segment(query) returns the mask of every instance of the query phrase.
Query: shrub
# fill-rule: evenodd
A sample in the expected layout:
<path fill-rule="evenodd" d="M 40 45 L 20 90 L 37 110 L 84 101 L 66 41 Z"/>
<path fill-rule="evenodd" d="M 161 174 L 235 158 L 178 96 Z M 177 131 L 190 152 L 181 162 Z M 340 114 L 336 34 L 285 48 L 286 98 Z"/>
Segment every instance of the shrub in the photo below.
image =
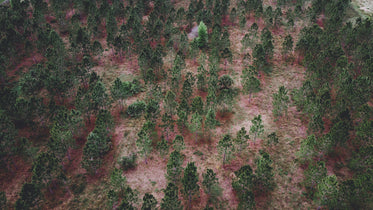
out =
<path fill-rule="evenodd" d="M 137 155 L 135 154 L 130 154 L 132 155 L 122 157 L 122 159 L 118 162 L 120 162 L 120 166 L 124 172 L 125 171 L 132 169 L 136 167 L 136 163 Z"/>
<path fill-rule="evenodd" d="M 139 117 L 145 110 L 146 106 L 145 102 L 141 101 L 137 101 L 135 102 L 129 106 L 128 106 L 127 110 L 127 114 L 132 117 Z"/>

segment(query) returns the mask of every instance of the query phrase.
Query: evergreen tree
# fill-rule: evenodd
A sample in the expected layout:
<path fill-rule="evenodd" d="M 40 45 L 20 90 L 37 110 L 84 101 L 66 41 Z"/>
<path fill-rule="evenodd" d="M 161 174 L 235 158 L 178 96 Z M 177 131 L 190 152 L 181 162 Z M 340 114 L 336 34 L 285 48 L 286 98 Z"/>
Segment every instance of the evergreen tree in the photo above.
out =
<path fill-rule="evenodd" d="M 253 209 L 255 206 L 255 201 L 254 197 L 253 190 L 254 175 L 252 169 L 249 165 L 244 165 L 246 166 L 242 166 L 239 170 L 234 172 L 236 176 L 236 177 L 232 182 L 232 186 L 238 195 L 239 201 L 238 209 Z"/>
<path fill-rule="evenodd" d="M 219 141 L 218 145 L 219 153 L 221 153 L 223 157 L 223 166 L 225 162 L 225 161 L 230 159 L 230 155 L 234 149 L 233 147 L 232 138 L 229 134 L 227 134 Z"/>
<path fill-rule="evenodd" d="M 216 119 L 216 114 L 214 109 L 210 108 L 209 108 L 206 115 L 205 120 L 205 130 L 207 129 L 210 135 L 213 129 L 215 129 L 215 126 L 220 124 L 219 123 L 218 119 L 217 121 Z"/>
<path fill-rule="evenodd" d="M 185 149 L 185 145 L 183 136 L 179 135 L 176 135 L 175 139 L 173 141 L 173 146 L 174 150 L 180 152 Z"/>
<path fill-rule="evenodd" d="M 162 140 L 157 143 L 157 148 L 159 151 L 161 157 L 164 158 L 166 158 L 164 157 L 168 154 L 169 150 L 169 146 L 166 140 L 162 137 Z"/>
<path fill-rule="evenodd" d="M 203 49 L 207 47 L 208 37 L 207 28 L 205 24 L 201 21 L 198 28 L 198 36 L 197 40 L 198 46 L 200 49 Z"/>
<path fill-rule="evenodd" d="M 251 132 L 254 136 L 253 140 L 255 144 L 255 142 L 257 137 L 259 137 L 264 131 L 264 127 L 262 123 L 261 115 L 257 115 L 259 116 L 254 117 L 252 121 L 250 122 L 252 122 L 252 126 L 250 128 L 250 134 Z"/>
<path fill-rule="evenodd" d="M 195 133 L 195 142 L 197 142 L 197 136 L 198 130 L 199 132 L 202 127 L 202 123 L 203 119 L 202 119 L 201 115 L 196 112 L 196 113 L 193 114 L 191 118 L 191 122 L 189 124 L 189 129 L 193 132 Z"/>
<path fill-rule="evenodd" d="M 18 210 L 30 209 L 34 207 L 37 207 L 41 200 L 42 196 L 40 188 L 36 184 L 32 183 L 25 183 L 22 187 L 20 194 L 19 193 L 20 197 L 16 202 L 15 205 L 15 209 Z"/>
<path fill-rule="evenodd" d="M 53 154 L 54 153 L 48 153 L 44 152 L 40 154 L 39 154 L 36 160 L 33 165 L 32 172 L 33 170 L 32 179 L 33 183 L 37 184 L 38 185 L 42 188 L 46 186 L 53 180 L 57 178 L 61 175 L 62 172 L 57 159 Z M 49 188 L 50 192 L 52 190 L 51 185 Z"/>
<path fill-rule="evenodd" d="M 199 191 L 199 185 L 197 184 L 198 180 L 197 168 L 196 167 L 194 162 L 189 162 L 186 167 L 184 171 L 184 175 L 182 179 L 183 189 L 183 195 L 185 196 L 185 200 L 188 200 L 188 208 L 191 209 L 192 196 L 195 194 L 197 194 Z"/>
<path fill-rule="evenodd" d="M 274 176 L 272 164 L 273 162 L 270 158 L 269 154 L 265 152 L 261 152 L 260 157 L 254 161 L 256 162 L 257 168 L 255 171 L 255 179 L 254 181 L 256 190 L 258 190 L 262 192 L 267 192 L 273 190 L 273 189 L 275 185 L 274 180 L 273 181 Z"/>
<path fill-rule="evenodd" d="M 246 130 L 245 127 L 243 127 L 237 132 L 236 137 L 234 140 L 235 145 L 239 148 L 237 149 L 239 152 L 243 150 L 247 147 L 247 142 L 249 138 L 249 135 L 248 135 Z"/>
<path fill-rule="evenodd" d="M 204 111 L 203 106 L 204 106 L 203 104 L 202 97 L 198 96 L 196 96 L 193 100 L 191 106 L 191 111 L 200 114 L 198 115 L 202 115 Z"/>
<path fill-rule="evenodd" d="M 183 206 L 182 206 L 178 196 L 178 187 L 174 184 L 169 182 L 165 190 L 164 191 L 164 197 L 162 200 L 161 205 L 161 209 L 164 210 L 182 210 L 183 208 Z"/>
<path fill-rule="evenodd" d="M 287 35 L 285 38 L 285 39 L 282 45 L 282 53 L 285 57 L 286 60 L 286 56 L 290 53 L 290 55 L 293 49 L 293 39 L 291 35 Z"/>
<path fill-rule="evenodd" d="M 152 141 L 149 135 L 149 133 L 144 130 L 144 127 L 138 134 L 138 138 L 136 141 L 136 146 L 138 147 L 139 151 L 140 154 L 144 156 L 145 160 L 146 165 L 147 163 L 147 158 L 150 153 L 151 153 L 152 149 Z"/>
<path fill-rule="evenodd" d="M 143 206 L 142 204 L 141 210 L 149 210 L 156 209 L 157 201 L 153 195 L 148 193 L 145 193 L 144 197 L 143 198 Z"/>
<path fill-rule="evenodd" d="M 273 101 L 272 103 L 273 107 L 273 111 L 272 109 L 273 114 L 276 118 L 283 115 L 283 113 L 284 111 L 287 116 L 287 112 L 289 101 L 289 96 L 287 95 L 287 91 L 288 92 L 284 86 L 280 86 L 282 87 L 279 87 L 278 93 L 274 93 L 273 96 Z"/>
<path fill-rule="evenodd" d="M 171 182 L 175 184 L 178 183 L 179 180 L 182 172 L 182 165 L 184 158 L 181 153 L 177 151 L 173 151 L 170 155 L 167 165 L 167 173 L 166 178 Z"/>
<path fill-rule="evenodd" d="M 177 104 L 176 100 L 176 96 L 174 92 L 172 90 L 168 90 L 170 91 L 167 91 L 164 101 L 164 106 L 166 113 L 167 113 L 171 115 L 173 115 L 176 111 Z"/>
<path fill-rule="evenodd" d="M 203 175 L 203 179 L 202 184 L 204 191 L 208 196 L 208 202 L 207 206 L 210 203 L 216 204 L 216 202 L 218 198 L 221 194 L 222 190 L 220 186 L 219 185 L 218 178 L 216 177 L 216 173 L 211 169 L 207 169 L 205 174 L 204 172 Z"/>

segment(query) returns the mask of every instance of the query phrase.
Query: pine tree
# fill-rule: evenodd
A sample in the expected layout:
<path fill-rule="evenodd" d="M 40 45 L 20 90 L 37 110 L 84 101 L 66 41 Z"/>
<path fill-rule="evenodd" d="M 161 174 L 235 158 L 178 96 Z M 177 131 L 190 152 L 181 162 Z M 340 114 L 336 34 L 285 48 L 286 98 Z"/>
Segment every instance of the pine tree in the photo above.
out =
<path fill-rule="evenodd" d="M 191 209 L 192 196 L 197 193 L 199 192 L 199 187 L 198 183 L 197 185 L 198 179 L 197 169 L 194 162 L 189 162 L 186 167 L 184 171 L 184 175 L 182 179 L 183 189 L 183 195 L 185 196 L 185 200 L 188 200 L 188 208 Z"/>
<path fill-rule="evenodd" d="M 166 113 L 171 114 L 169 115 L 173 115 L 176 111 L 177 104 L 176 100 L 176 96 L 174 92 L 172 90 L 168 90 L 170 91 L 167 91 L 164 101 L 164 107 L 166 111 Z"/>
<path fill-rule="evenodd" d="M 243 127 L 237 132 L 236 137 L 234 140 L 235 145 L 239 148 L 237 149 L 239 152 L 243 150 L 247 147 L 247 142 L 249 138 L 249 135 L 248 135 L 246 130 L 245 127 Z"/>
<path fill-rule="evenodd" d="M 229 134 L 227 134 L 219 141 L 218 146 L 219 154 L 220 152 L 223 157 L 223 165 L 224 165 L 226 160 L 229 160 L 231 154 L 234 149 L 233 147 L 232 138 Z"/>
<path fill-rule="evenodd" d="M 162 200 L 161 205 L 161 209 L 164 210 L 182 210 L 183 208 L 183 206 L 182 206 L 178 196 L 178 187 L 174 184 L 169 182 L 165 190 L 164 191 L 164 197 Z"/>
<path fill-rule="evenodd" d="M 164 158 L 165 158 L 169 151 L 169 146 L 166 140 L 162 137 L 162 140 L 157 143 L 157 148 L 159 152 L 161 157 Z"/>
<path fill-rule="evenodd" d="M 219 185 L 218 178 L 216 177 L 216 173 L 211 169 L 207 169 L 205 174 L 204 172 L 202 176 L 203 178 L 202 185 L 205 193 L 208 195 L 208 204 L 211 203 L 216 204 L 216 202 L 218 198 L 221 194 L 222 193 L 222 189 Z"/>
<path fill-rule="evenodd" d="M 216 128 L 214 127 L 220 123 L 218 122 L 220 121 L 216 120 L 216 114 L 214 109 L 210 108 L 209 108 L 206 115 L 205 120 L 205 130 L 207 129 L 210 135 L 211 135 L 212 130 Z"/>
<path fill-rule="evenodd" d="M 234 172 L 236 176 L 236 177 L 232 182 L 232 186 L 233 188 L 236 192 L 238 196 L 240 202 L 239 203 L 238 209 L 253 209 L 255 206 L 255 201 L 254 197 L 253 188 L 254 176 L 252 168 L 248 165 L 244 165 L 246 166 L 242 166 L 239 170 Z"/>
<path fill-rule="evenodd" d="M 175 139 L 173 141 L 173 146 L 174 150 L 180 152 L 185 149 L 185 145 L 183 136 L 179 135 L 176 135 Z"/>
<path fill-rule="evenodd" d="M 257 164 L 257 168 L 255 171 L 255 186 L 256 190 L 263 192 L 267 192 L 273 190 L 273 189 L 275 185 L 274 180 L 274 176 L 272 164 L 273 162 L 270 158 L 269 154 L 265 152 L 261 152 L 259 158 L 255 160 L 256 166 Z"/>
<path fill-rule="evenodd" d="M 175 184 L 178 183 L 179 180 L 182 172 L 182 165 L 184 158 L 181 153 L 177 151 L 173 151 L 170 155 L 167 165 L 167 173 L 166 178 L 171 182 Z"/>
<path fill-rule="evenodd" d="M 152 150 L 152 141 L 150 137 L 149 136 L 148 132 L 146 132 L 143 128 L 138 134 L 138 138 L 136 141 L 136 146 L 138 147 L 139 151 L 139 153 L 143 155 L 145 158 L 145 162 L 147 165 L 147 158 L 150 153 Z"/>
<path fill-rule="evenodd" d="M 273 114 L 276 118 L 283 115 L 283 113 L 284 111 L 287 116 L 287 112 L 289 101 L 289 96 L 287 95 L 287 91 L 288 92 L 284 86 L 280 86 L 282 87 L 279 87 L 278 93 L 274 93 L 273 96 L 273 101 L 272 103 L 274 108 L 272 109 Z"/>
<path fill-rule="evenodd" d="M 203 119 L 202 119 L 201 115 L 196 112 L 196 113 L 193 114 L 191 118 L 191 122 L 189 124 L 189 129 L 193 132 L 195 133 L 195 142 L 197 142 L 197 136 L 198 132 L 202 127 L 202 123 Z"/>
<path fill-rule="evenodd" d="M 257 137 L 259 137 L 264 131 L 264 127 L 262 123 L 261 115 L 257 115 L 259 116 L 254 117 L 252 121 L 250 122 L 252 122 L 252 126 L 250 128 L 250 134 L 251 132 L 254 136 L 253 140 L 255 144 L 255 142 Z"/>
<path fill-rule="evenodd" d="M 142 204 L 141 210 L 149 210 L 156 209 L 157 201 L 153 195 L 148 193 L 145 193 L 143 199 L 143 206 Z"/>
<path fill-rule="evenodd" d="M 208 38 L 207 29 L 206 25 L 201 21 L 198 28 L 198 39 L 197 37 L 198 47 L 201 49 L 203 49 L 207 47 Z"/>

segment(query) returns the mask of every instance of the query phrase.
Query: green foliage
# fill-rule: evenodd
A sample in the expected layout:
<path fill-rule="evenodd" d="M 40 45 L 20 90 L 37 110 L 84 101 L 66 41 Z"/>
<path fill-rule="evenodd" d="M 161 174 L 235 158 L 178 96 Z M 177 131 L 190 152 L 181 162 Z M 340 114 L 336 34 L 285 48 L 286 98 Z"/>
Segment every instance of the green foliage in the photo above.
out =
<path fill-rule="evenodd" d="M 317 186 L 318 191 L 317 192 L 316 197 L 318 198 L 318 202 L 322 205 L 326 205 L 329 209 L 338 209 L 339 207 L 339 193 L 340 188 L 339 184 L 335 175 L 330 175 L 332 176 L 327 176 L 323 178 L 319 184 Z"/>
<path fill-rule="evenodd" d="M 110 176 L 110 183 L 113 189 L 114 188 L 116 191 L 118 188 L 118 194 L 122 195 L 127 186 L 127 180 L 125 175 L 122 174 L 124 173 L 120 170 L 116 168 L 115 167 Z"/>
<path fill-rule="evenodd" d="M 202 119 L 201 115 L 196 112 L 196 113 L 193 114 L 191 118 L 191 122 L 189 124 L 189 129 L 193 132 L 195 133 L 195 141 L 197 141 L 197 133 L 202 127 L 202 123 L 203 119 Z"/>
<path fill-rule="evenodd" d="M 146 107 L 146 105 L 144 101 L 137 101 L 132 104 L 128 106 L 127 111 L 126 111 L 129 116 L 137 118 L 137 117 L 141 116 L 141 114 L 145 111 Z"/>
<path fill-rule="evenodd" d="M 41 187 L 44 187 L 48 185 L 52 180 L 57 178 L 61 175 L 62 171 L 57 159 L 54 155 L 53 153 L 48 152 L 44 152 L 39 154 L 37 158 L 33 164 L 32 173 L 33 171 L 32 178 L 32 182 L 36 184 Z"/>
<path fill-rule="evenodd" d="M 211 129 L 212 130 L 214 129 L 216 125 L 219 125 L 219 121 L 217 120 L 216 119 L 216 115 L 215 110 L 214 110 L 211 108 L 209 108 L 206 115 L 205 122 L 205 129 L 208 129 L 211 133 Z"/>
<path fill-rule="evenodd" d="M 270 158 L 269 154 L 265 152 L 261 152 L 260 157 L 255 160 L 256 166 L 257 164 L 257 168 L 255 171 L 255 181 L 254 179 L 255 189 L 257 190 L 265 193 L 273 190 L 275 186 L 273 169 L 272 165 L 273 161 Z"/>
<path fill-rule="evenodd" d="M 122 170 L 125 171 L 133 169 L 136 167 L 136 162 L 137 156 L 134 152 L 134 154 L 132 154 L 128 156 L 124 156 L 120 159 L 119 164 Z"/>
<path fill-rule="evenodd" d="M 36 206 L 40 203 L 42 196 L 40 189 L 36 184 L 32 183 L 25 183 L 22 187 L 20 194 L 19 193 L 20 198 L 16 201 L 15 205 L 15 209 L 18 210 L 30 209 Z"/>
<path fill-rule="evenodd" d="M 153 148 L 152 147 L 152 141 L 150 137 L 148 132 L 143 127 L 137 135 L 138 135 L 138 139 L 136 141 L 136 145 L 138 149 L 138 153 L 140 153 L 145 158 L 145 162 L 147 165 L 147 158 L 148 156 L 151 152 Z"/>
<path fill-rule="evenodd" d="M 261 137 L 260 136 L 264 131 L 264 127 L 262 123 L 261 115 L 257 115 L 259 116 L 254 117 L 252 121 L 250 122 L 252 122 L 252 126 L 250 128 L 250 134 L 251 132 L 254 136 L 253 141 L 255 142 L 257 137 Z"/>
<path fill-rule="evenodd" d="M 168 114 L 172 115 L 175 114 L 177 105 L 176 99 L 176 95 L 175 94 L 172 90 L 168 90 L 170 91 L 167 91 L 164 101 L 164 108 Z"/>
<path fill-rule="evenodd" d="M 219 153 L 223 156 L 223 166 L 225 162 L 225 161 L 230 159 L 230 156 L 234 149 L 233 145 L 233 141 L 231 135 L 227 134 L 219 141 L 218 146 Z"/>
<path fill-rule="evenodd" d="M 212 203 L 216 205 L 219 197 L 220 197 L 222 193 L 222 189 L 219 185 L 218 178 L 216 177 L 216 173 L 211 169 L 207 169 L 205 174 L 204 172 L 202 176 L 203 177 L 202 186 L 204 190 L 205 193 L 209 196 L 208 201 L 208 203 Z"/>
<path fill-rule="evenodd" d="M 273 94 L 273 99 L 272 103 L 273 107 L 273 111 L 272 109 L 273 114 L 276 118 L 282 116 L 284 111 L 287 117 L 287 112 L 289 101 L 289 96 L 287 95 L 288 91 L 284 86 L 280 86 L 278 92 Z"/>
<path fill-rule="evenodd" d="M 317 191 L 317 184 L 321 182 L 327 175 L 327 170 L 325 166 L 325 162 L 321 161 L 320 161 L 316 163 L 311 163 L 308 167 L 304 172 L 305 177 L 304 182 L 307 192 L 307 196 L 311 197 L 312 199 Z"/>
<path fill-rule="evenodd" d="M 179 135 L 176 135 L 175 139 L 173 141 L 173 146 L 174 150 L 180 152 L 185 149 L 185 145 L 183 136 Z"/>
<path fill-rule="evenodd" d="M 143 206 L 142 204 L 141 210 L 149 210 L 156 209 L 157 201 L 153 195 L 148 193 L 145 193 L 143 199 Z"/>
<path fill-rule="evenodd" d="M 282 45 L 282 54 L 286 56 L 287 54 L 292 52 L 293 48 L 293 39 L 291 35 L 287 35 L 284 40 L 283 44 Z"/>
<path fill-rule="evenodd" d="M 200 49 L 205 49 L 203 48 L 207 47 L 208 38 L 207 29 L 206 25 L 201 21 L 198 27 L 198 36 L 197 40 L 198 46 Z"/>
<path fill-rule="evenodd" d="M 199 185 L 197 184 L 198 180 L 197 168 L 196 167 L 194 162 L 189 162 L 184 170 L 184 175 L 182 179 L 183 189 L 183 195 L 185 196 L 185 200 L 189 200 L 188 201 L 189 210 L 191 208 L 191 204 L 192 198 L 193 195 L 198 193 L 199 191 Z"/>
<path fill-rule="evenodd" d="M 240 151 L 245 150 L 248 144 L 248 142 L 249 136 L 245 128 L 246 127 L 241 127 L 241 129 L 237 132 L 236 137 L 234 140 L 235 146 L 237 147 L 237 151 Z"/>
<path fill-rule="evenodd" d="M 252 168 L 248 165 L 244 165 L 246 166 L 242 166 L 239 170 L 234 172 L 236 176 L 234 180 L 233 178 L 232 185 L 233 189 L 235 190 L 238 196 L 239 200 L 239 209 L 253 209 L 255 206 L 254 194 L 253 193 L 254 176 Z"/>
<path fill-rule="evenodd" d="M 279 143 L 279 139 L 276 133 L 277 132 L 273 132 L 266 137 L 268 138 L 267 143 L 269 145 L 273 144 L 277 144 Z"/>
<path fill-rule="evenodd" d="M 173 151 L 170 155 L 167 165 L 167 173 L 166 178 L 171 182 L 176 184 L 179 180 L 182 172 L 182 165 L 184 158 L 181 153 L 177 151 Z"/>
<path fill-rule="evenodd" d="M 183 206 L 182 206 L 178 196 L 178 187 L 174 184 L 169 182 L 165 190 L 164 191 L 164 197 L 162 200 L 161 205 L 161 209 L 164 210 L 182 210 L 183 208 Z"/>
<path fill-rule="evenodd" d="M 101 166 L 103 157 L 109 150 L 111 146 L 111 137 L 110 130 L 106 129 L 108 128 L 104 126 L 96 126 L 94 130 L 88 134 L 87 141 L 83 149 L 83 158 L 81 163 L 83 168 L 85 168 L 88 172 L 92 173 L 96 173 L 98 168 Z"/>
<path fill-rule="evenodd" d="M 3 191 L 1 191 L 0 194 L 0 208 L 2 209 L 6 209 L 7 202 L 6 193 Z"/>
<path fill-rule="evenodd" d="M 309 136 L 301 142 L 301 146 L 299 152 L 298 150 L 297 156 L 302 159 L 302 163 L 304 160 L 304 162 L 312 160 L 312 158 L 316 155 L 317 141 L 315 135 L 311 135 Z"/>
<path fill-rule="evenodd" d="M 193 99 L 191 106 L 191 111 L 200 114 L 198 115 L 202 115 L 204 111 L 203 106 L 204 108 L 204 104 L 202 98 L 203 97 L 197 96 Z"/>
<path fill-rule="evenodd" d="M 233 79 L 228 75 L 224 75 L 220 77 L 218 83 L 220 87 L 220 89 L 230 89 L 234 83 Z"/>
<path fill-rule="evenodd" d="M 164 158 L 165 158 L 166 154 L 167 156 L 169 151 L 169 146 L 166 140 L 162 137 L 162 140 L 157 143 L 157 148 L 159 152 L 161 157 Z"/>

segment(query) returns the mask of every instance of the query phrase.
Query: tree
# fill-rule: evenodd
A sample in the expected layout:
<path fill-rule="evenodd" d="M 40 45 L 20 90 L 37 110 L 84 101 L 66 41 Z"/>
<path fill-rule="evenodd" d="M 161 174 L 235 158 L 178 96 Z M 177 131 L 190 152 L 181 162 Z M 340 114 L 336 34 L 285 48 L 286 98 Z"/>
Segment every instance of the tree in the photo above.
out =
<path fill-rule="evenodd" d="M 216 125 L 219 125 L 219 121 L 217 120 L 216 119 L 216 114 L 214 109 L 210 108 L 209 107 L 207 114 L 206 113 L 205 124 L 205 130 L 207 129 L 209 132 L 210 135 L 213 129 L 214 129 Z"/>
<path fill-rule="evenodd" d="M 234 143 L 235 143 L 237 147 L 238 145 L 238 149 L 237 149 L 239 152 L 243 150 L 247 147 L 247 142 L 249 138 L 249 135 L 248 135 L 246 130 L 245 127 L 242 127 L 237 133 L 235 140 L 234 138 Z"/>
<path fill-rule="evenodd" d="M 236 176 L 234 180 L 232 182 L 232 186 L 238 195 L 239 201 L 239 205 L 238 209 L 253 209 L 255 206 L 255 201 L 253 191 L 253 187 L 254 175 L 252 169 L 249 165 L 244 165 L 246 166 L 242 166 L 239 170 L 234 172 Z"/>
<path fill-rule="evenodd" d="M 255 142 L 257 137 L 259 137 L 264 131 L 264 127 L 262 123 L 261 115 L 257 115 L 259 116 L 254 117 L 252 121 L 250 122 L 252 122 L 252 126 L 250 128 L 250 134 L 251 132 L 254 136 L 253 140 L 255 144 Z"/>
<path fill-rule="evenodd" d="M 178 196 L 178 187 L 174 184 L 169 182 L 165 190 L 164 191 L 164 197 L 162 200 L 161 205 L 161 209 L 164 210 L 182 210 L 183 208 L 183 206 L 182 206 Z"/>
<path fill-rule="evenodd" d="M 332 176 L 327 176 L 321 180 L 321 181 L 317 186 L 318 192 L 317 190 L 316 196 L 319 200 L 320 205 L 325 205 L 330 209 L 340 209 L 339 198 L 340 191 L 339 193 L 340 187 L 337 178 L 335 175 L 330 175 Z"/>
<path fill-rule="evenodd" d="M 82 167 L 86 169 L 88 172 L 97 174 L 97 170 L 101 165 L 103 156 L 108 152 L 110 148 L 110 144 L 111 136 L 110 137 L 109 132 L 106 128 L 102 127 L 100 128 L 96 128 L 88 135 L 86 144 L 85 145 L 83 149 L 83 152 Z"/>
<path fill-rule="evenodd" d="M 175 139 L 173 141 L 173 146 L 174 150 L 180 152 L 185 149 L 184 139 L 183 136 L 179 135 L 176 135 Z"/>
<path fill-rule="evenodd" d="M 201 115 L 196 112 L 192 116 L 191 121 L 189 125 L 189 129 L 193 132 L 195 133 L 195 142 L 197 142 L 197 134 L 200 129 L 201 129 L 202 125 L 202 120 L 203 120 L 201 116 Z"/>
<path fill-rule="evenodd" d="M 218 146 L 219 151 L 223 156 L 223 166 L 225 162 L 225 161 L 229 159 L 230 157 L 230 155 L 234 149 L 233 147 L 232 138 L 229 134 L 227 134 L 219 141 Z"/>
<path fill-rule="evenodd" d="M 165 158 L 166 154 L 167 155 L 169 151 L 169 146 L 167 142 L 163 137 L 162 135 L 162 140 L 157 143 L 157 148 L 159 152 L 161 157 L 164 158 Z"/>
<path fill-rule="evenodd" d="M 284 40 L 283 44 L 282 45 L 282 53 L 285 57 L 286 60 L 287 55 L 292 52 L 293 48 L 293 39 L 291 35 L 287 35 Z"/>
<path fill-rule="evenodd" d="M 297 156 L 302 159 L 302 161 L 306 162 L 307 161 L 311 161 L 314 156 L 316 155 L 317 143 L 318 143 L 314 134 L 313 134 L 309 136 L 301 142 L 300 150 L 298 151 Z"/>
<path fill-rule="evenodd" d="M 174 131 L 174 121 L 171 115 L 167 113 L 163 113 L 165 114 L 163 115 L 161 121 L 162 119 L 162 125 L 161 123 L 160 127 L 163 127 L 164 131 L 166 134 L 166 141 L 169 142 L 169 134 Z"/>
<path fill-rule="evenodd" d="M 6 195 L 7 194 L 3 191 L 1 191 L 0 194 L 0 208 L 2 209 L 6 209 L 7 200 Z"/>
<path fill-rule="evenodd" d="M 289 96 L 287 95 L 288 91 L 284 86 L 280 86 L 278 92 L 273 94 L 273 99 L 272 103 L 273 107 L 273 111 L 272 109 L 273 114 L 276 118 L 283 115 L 283 113 L 284 111 L 287 116 L 287 112 L 289 101 Z"/>
<path fill-rule="evenodd" d="M 202 91 L 206 91 L 206 83 L 207 81 L 206 76 L 207 72 L 204 67 L 203 65 L 202 65 L 198 67 L 197 82 L 197 86 L 198 90 Z"/>
<path fill-rule="evenodd" d="M 233 79 L 228 75 L 222 75 L 219 79 L 218 83 L 220 87 L 220 89 L 230 89 L 234 83 Z"/>
<path fill-rule="evenodd" d="M 183 189 L 183 193 L 186 199 L 187 201 L 188 199 L 188 208 L 191 209 L 191 205 L 192 197 L 193 195 L 199 192 L 199 187 L 198 183 L 197 185 L 198 179 L 197 169 L 194 162 L 189 162 L 186 167 L 184 171 L 184 175 L 182 179 Z"/>
<path fill-rule="evenodd" d="M 147 163 L 147 158 L 150 153 L 151 153 L 152 149 L 152 141 L 150 137 L 148 132 L 143 128 L 138 134 L 138 138 L 136 141 L 136 145 L 138 149 L 140 154 L 144 156 L 145 160 L 146 165 Z"/>
<path fill-rule="evenodd" d="M 273 190 L 273 189 L 275 185 L 274 180 L 274 176 L 272 164 L 273 162 L 270 158 L 269 154 L 265 152 L 261 152 L 260 157 L 255 160 L 256 166 L 257 164 L 257 168 L 255 171 L 255 182 L 254 180 L 256 190 L 258 190 L 262 192 L 267 192 Z"/>
<path fill-rule="evenodd" d="M 179 180 L 182 172 L 182 168 L 181 166 L 183 162 L 184 158 L 181 153 L 177 151 L 173 151 L 170 155 L 167 165 L 167 173 L 166 178 L 171 182 L 176 184 Z"/>
<path fill-rule="evenodd" d="M 256 45 L 253 51 L 254 65 L 256 67 L 259 69 L 260 69 L 265 66 L 269 64 L 268 63 L 266 58 L 266 54 L 262 44 L 256 44 Z"/>
<path fill-rule="evenodd" d="M 191 111 L 200 114 L 198 115 L 202 115 L 204 110 L 203 107 L 204 106 L 203 101 L 201 96 L 196 96 L 193 100 L 191 106 Z"/>
<path fill-rule="evenodd" d="M 54 179 L 58 178 L 61 174 L 62 172 L 57 159 L 54 155 L 53 153 L 45 152 L 39 154 L 35 162 L 34 161 L 32 172 L 33 170 L 32 179 L 33 183 L 37 184 L 41 187 L 45 187 L 46 186 Z M 51 185 L 48 190 L 52 191 Z"/>
<path fill-rule="evenodd" d="M 164 106 L 166 113 L 167 113 L 171 115 L 173 115 L 175 113 L 177 105 L 176 98 L 176 97 L 175 93 L 171 90 L 167 91 L 164 101 Z"/>
<path fill-rule="evenodd" d="M 191 96 L 192 96 L 194 83 L 195 82 L 195 78 L 193 76 L 191 72 L 188 72 L 186 76 L 186 80 L 184 81 L 182 89 L 182 94 L 181 92 L 182 97 L 186 99 L 188 101 Z"/>
<path fill-rule="evenodd" d="M 123 195 L 125 191 L 128 186 L 127 185 L 127 180 L 125 175 L 123 175 L 123 172 L 117 168 L 113 168 L 115 169 L 111 172 L 110 178 L 110 182 L 111 186 L 115 189 L 118 189 L 119 187 L 119 190 L 117 194 L 121 196 Z"/>
<path fill-rule="evenodd" d="M 198 28 L 198 39 L 197 37 L 198 47 L 201 49 L 203 49 L 207 47 L 208 38 L 207 29 L 206 25 L 201 21 Z"/>
<path fill-rule="evenodd" d="M 38 205 L 42 197 L 41 191 L 39 186 L 36 185 L 38 184 L 32 183 L 25 183 L 22 187 L 20 194 L 19 193 L 20 197 L 16 202 L 15 205 L 15 209 L 18 210 L 30 209 Z"/>
<path fill-rule="evenodd" d="M 260 91 L 260 80 L 255 76 L 256 72 L 256 71 L 253 66 L 249 69 L 245 69 L 242 75 L 241 76 L 242 80 L 243 92 L 245 93 L 249 93 L 249 104 L 250 102 L 252 93 L 254 93 Z"/>
<path fill-rule="evenodd" d="M 128 106 L 127 111 L 126 109 L 126 113 L 131 117 L 135 117 L 134 118 L 140 117 L 143 112 L 145 111 L 146 107 L 146 105 L 144 101 L 135 101 L 135 102 Z"/>
<path fill-rule="evenodd" d="M 216 177 L 216 173 L 211 169 L 207 169 L 205 174 L 204 172 L 203 175 L 203 179 L 202 184 L 204 191 L 208 196 L 208 203 L 216 203 L 217 199 L 221 194 L 222 190 L 220 186 L 219 185 L 218 178 Z"/>
<path fill-rule="evenodd" d="M 143 199 L 143 206 L 142 204 L 141 210 L 149 210 L 156 209 L 157 201 L 153 195 L 148 193 L 145 193 Z"/>

